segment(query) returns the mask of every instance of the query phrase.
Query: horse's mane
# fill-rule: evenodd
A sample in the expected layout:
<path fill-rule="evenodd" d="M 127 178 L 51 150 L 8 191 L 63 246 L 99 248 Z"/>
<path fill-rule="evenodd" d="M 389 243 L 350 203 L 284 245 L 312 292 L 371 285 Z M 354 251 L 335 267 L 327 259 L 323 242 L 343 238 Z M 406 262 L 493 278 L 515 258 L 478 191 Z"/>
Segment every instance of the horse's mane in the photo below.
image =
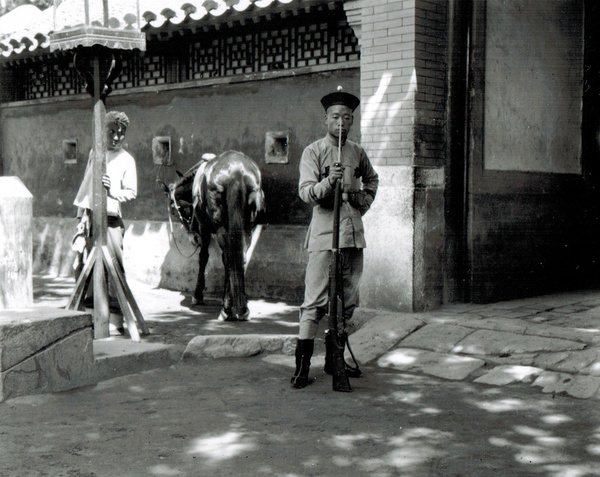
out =
<path fill-rule="evenodd" d="M 172 187 L 176 188 L 194 179 L 197 170 L 198 170 L 202 163 L 207 162 L 205 159 L 203 159 L 189 169 L 177 179 L 177 180 Z"/>

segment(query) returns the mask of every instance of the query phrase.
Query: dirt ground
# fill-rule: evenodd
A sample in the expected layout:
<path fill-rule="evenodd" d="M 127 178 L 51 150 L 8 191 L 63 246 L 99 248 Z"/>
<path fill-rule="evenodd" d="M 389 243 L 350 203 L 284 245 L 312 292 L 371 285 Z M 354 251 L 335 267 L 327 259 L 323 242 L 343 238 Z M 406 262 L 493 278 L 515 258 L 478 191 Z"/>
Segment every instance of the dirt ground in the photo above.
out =
<path fill-rule="evenodd" d="M 374 365 L 363 367 L 364 377 L 352 381 L 353 393 L 338 393 L 331 391 L 331 378 L 322 373 L 322 344 L 319 340 L 311 375 L 317 377 L 315 384 L 298 391 L 289 384 L 293 363 L 292 356 L 267 355 L 250 358 L 201 360 L 105 381 L 93 386 L 64 393 L 22 397 L 0 403 L 0 477 L 66 476 L 70 477 L 225 476 L 437 476 L 450 477 L 535 476 L 569 477 L 600 476 L 600 420 L 597 401 L 542 394 L 528 385 L 490 386 L 402 373 Z M 218 301 L 203 308 L 191 307 L 186 296 L 164 290 L 147 290 L 138 285 L 134 290 L 153 334 L 147 340 L 175 344 L 181 349 L 197 334 L 253 332 L 297 333 L 297 307 L 283 303 L 260 301 L 252 302 L 253 320 L 247 323 L 217 323 Z M 37 304 L 60 306 L 73 283 L 53 280 L 49 283 L 37 278 Z"/>
<path fill-rule="evenodd" d="M 331 380 L 318 367 L 312 368 L 317 382 L 301 391 L 290 387 L 291 357 L 271 356 L 241 359 L 206 360 L 109 380 L 88 388 L 65 393 L 17 398 L 0 404 L 0 475 L 8 477 L 69 476 L 366 476 L 600 476 L 600 424 L 597 401 L 542 395 L 526 386 L 491 387 L 398 373 L 373 367 L 365 367 L 365 376 L 352 381 L 353 393 L 331 392 Z"/>
<path fill-rule="evenodd" d="M 277 335 L 298 333 L 298 303 L 288 303 L 276 300 L 250 299 L 251 320 L 247 322 L 221 322 L 217 320 L 221 307 L 221 299 L 213 296 L 206 297 L 204 305 L 192 306 L 190 294 L 154 287 L 140 282 L 130 281 L 129 285 L 150 331 L 150 335 L 143 337 L 143 341 L 173 345 L 182 353 L 190 340 L 199 335 L 224 334 L 262 334 Z M 74 287 L 74 280 L 70 277 L 53 277 L 34 275 L 33 280 L 34 306 L 64 308 Z"/>

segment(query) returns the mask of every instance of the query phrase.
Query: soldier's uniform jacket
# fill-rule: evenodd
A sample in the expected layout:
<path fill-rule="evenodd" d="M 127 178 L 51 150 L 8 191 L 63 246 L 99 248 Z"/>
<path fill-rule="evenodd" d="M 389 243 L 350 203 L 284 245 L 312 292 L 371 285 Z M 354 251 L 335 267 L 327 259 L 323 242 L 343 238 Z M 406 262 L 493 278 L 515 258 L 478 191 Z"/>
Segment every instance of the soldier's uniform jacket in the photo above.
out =
<path fill-rule="evenodd" d="M 331 250 L 332 244 L 333 215 L 332 198 L 335 189 L 328 179 L 329 169 L 333 163 L 338 162 L 338 144 L 336 139 L 329 135 L 308 145 L 303 152 L 300 164 L 299 195 L 303 201 L 314 206 L 311 221 L 304 246 L 310 251 Z M 361 189 L 367 192 L 365 196 L 367 210 L 371 204 L 378 189 L 378 176 L 362 146 L 347 139 L 341 149 L 341 161 L 344 167 L 343 186 L 344 191 Z M 340 231 L 339 244 L 340 248 L 366 248 L 361 212 L 347 201 L 343 201 L 340 211 Z"/>

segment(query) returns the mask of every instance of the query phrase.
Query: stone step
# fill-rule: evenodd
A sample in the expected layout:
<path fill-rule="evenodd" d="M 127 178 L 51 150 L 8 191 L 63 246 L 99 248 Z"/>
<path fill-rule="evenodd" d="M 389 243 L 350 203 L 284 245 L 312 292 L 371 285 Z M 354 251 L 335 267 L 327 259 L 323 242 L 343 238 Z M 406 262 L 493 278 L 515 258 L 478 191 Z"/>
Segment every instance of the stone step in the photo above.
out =
<path fill-rule="evenodd" d="M 264 353 L 271 353 L 289 355 L 293 355 L 298 335 L 278 335 L 256 334 L 248 334 L 246 335 L 205 335 L 197 336 L 189 342 L 183 354 L 183 361 L 192 361 L 203 358 L 248 357 Z"/>
<path fill-rule="evenodd" d="M 93 340 L 93 320 L 90 312 L 80 312 L 54 308 L 35 307 L 0 311 L 0 402 L 13 397 L 36 394 L 59 392 L 95 384 L 101 381 L 119 376 L 136 373 L 164 366 L 169 366 L 181 360 L 181 352 L 173 345 L 143 342 L 136 343 L 125 337 L 115 337 L 99 340 Z"/>
<path fill-rule="evenodd" d="M 181 360 L 181 355 L 175 345 L 169 345 L 160 343 L 134 342 L 125 337 L 112 337 L 94 341 L 94 377 L 97 382 L 120 376 L 137 373 L 161 367 L 170 366 Z"/>

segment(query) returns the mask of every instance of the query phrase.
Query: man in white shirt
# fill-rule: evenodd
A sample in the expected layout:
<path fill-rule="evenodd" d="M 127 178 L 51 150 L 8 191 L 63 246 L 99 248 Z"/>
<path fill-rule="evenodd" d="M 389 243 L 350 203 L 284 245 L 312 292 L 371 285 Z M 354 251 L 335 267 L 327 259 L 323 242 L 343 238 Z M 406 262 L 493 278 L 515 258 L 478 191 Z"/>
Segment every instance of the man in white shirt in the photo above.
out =
<path fill-rule="evenodd" d="M 120 268 L 124 273 L 123 258 L 123 248 L 124 226 L 122 218 L 121 204 L 135 199 L 137 195 L 137 175 L 135 159 L 123 148 L 126 132 L 129 125 L 129 118 L 122 112 L 112 111 L 106 114 L 105 122 L 106 140 L 106 173 L 102 178 L 102 182 L 107 192 L 107 237 L 114 245 L 113 250 Z M 90 151 L 90 156 L 84 177 L 74 202 L 78 209 L 79 224 L 73 247 L 78 253 L 74 266 L 76 279 L 81 272 L 85 260 L 93 245 L 93 232 L 91 228 L 93 155 Z M 114 327 L 122 334 L 122 314 Z"/>

